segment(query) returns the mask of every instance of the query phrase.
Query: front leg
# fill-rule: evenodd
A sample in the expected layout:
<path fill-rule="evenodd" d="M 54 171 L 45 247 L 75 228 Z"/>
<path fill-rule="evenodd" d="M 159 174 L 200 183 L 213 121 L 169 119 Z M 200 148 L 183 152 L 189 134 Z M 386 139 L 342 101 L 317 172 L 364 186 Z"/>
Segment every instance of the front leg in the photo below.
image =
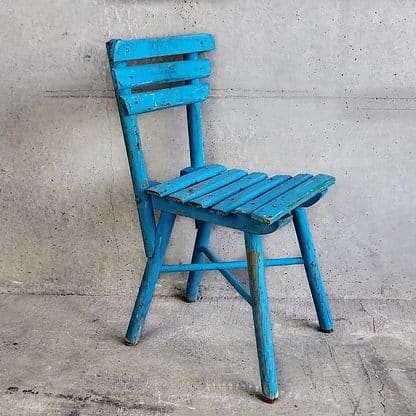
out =
<path fill-rule="evenodd" d="M 268 303 L 264 264 L 261 236 L 249 233 L 245 233 L 245 241 L 248 265 L 248 271 L 252 305 L 252 309 L 255 331 L 260 373 L 263 397 L 264 401 L 271 403 L 278 398 L 277 376 L 275 362 L 272 332 L 271 328 Z"/>

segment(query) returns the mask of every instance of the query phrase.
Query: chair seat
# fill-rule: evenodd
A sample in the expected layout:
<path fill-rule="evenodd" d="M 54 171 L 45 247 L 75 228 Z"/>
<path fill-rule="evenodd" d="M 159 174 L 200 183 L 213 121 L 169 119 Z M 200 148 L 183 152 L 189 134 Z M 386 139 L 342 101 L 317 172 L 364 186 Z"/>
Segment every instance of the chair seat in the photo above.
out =
<path fill-rule="evenodd" d="M 308 174 L 299 174 L 295 176 L 285 175 L 277 175 L 269 177 L 264 173 L 257 172 L 249 173 L 240 169 L 228 169 L 221 165 L 213 164 L 192 171 L 184 175 L 150 187 L 146 192 L 153 197 L 155 208 L 202 220 L 207 220 L 206 216 L 218 224 L 247 231 L 266 233 L 272 231 L 290 220 L 292 211 L 299 206 L 308 206 L 316 202 L 335 181 L 334 177 L 323 174 L 314 175 Z"/>

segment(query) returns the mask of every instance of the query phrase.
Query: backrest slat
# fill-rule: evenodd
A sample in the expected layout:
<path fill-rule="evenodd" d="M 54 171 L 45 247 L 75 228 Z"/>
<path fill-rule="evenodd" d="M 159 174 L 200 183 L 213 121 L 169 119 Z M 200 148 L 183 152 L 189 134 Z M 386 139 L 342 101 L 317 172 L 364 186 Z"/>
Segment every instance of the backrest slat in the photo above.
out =
<path fill-rule="evenodd" d="M 135 94 L 120 94 L 120 97 L 129 115 L 138 114 L 154 111 L 197 102 L 204 100 L 208 97 L 209 91 L 209 83 L 202 83 L 197 85 L 189 85 L 139 93 Z"/>
<path fill-rule="evenodd" d="M 214 37 L 209 34 L 199 34 L 197 35 L 190 35 L 160 38 L 125 40 L 114 39 L 109 42 L 109 53 L 113 62 L 142 59 L 197 52 L 203 52 L 215 49 Z"/>
<path fill-rule="evenodd" d="M 210 60 L 205 59 L 204 60 L 167 62 L 152 64 L 132 66 L 127 66 L 123 68 L 114 68 L 112 71 L 118 89 L 140 87 L 163 83 L 184 81 L 196 78 L 200 78 L 209 77 L 211 70 Z"/>

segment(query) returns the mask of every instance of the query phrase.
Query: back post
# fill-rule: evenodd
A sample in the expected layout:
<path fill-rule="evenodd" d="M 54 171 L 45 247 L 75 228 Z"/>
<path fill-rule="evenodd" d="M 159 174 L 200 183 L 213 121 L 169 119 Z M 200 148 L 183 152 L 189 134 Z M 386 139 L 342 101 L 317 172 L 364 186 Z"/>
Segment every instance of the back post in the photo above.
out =
<path fill-rule="evenodd" d="M 202 128 L 201 105 L 201 101 L 186 105 L 187 113 L 187 118 L 188 132 L 190 152 L 191 170 L 205 166 L 204 150 L 204 146 Z M 184 60 L 198 60 L 198 52 L 184 54 Z M 185 82 L 188 85 L 198 85 L 201 81 L 197 78 Z"/>
<path fill-rule="evenodd" d="M 131 88 L 126 88 L 116 93 L 116 97 L 123 133 L 134 190 L 136 205 L 138 211 L 145 253 L 148 258 L 152 257 L 155 249 L 155 237 L 156 227 L 153 207 L 151 197 L 145 192 L 149 185 L 139 128 L 136 115 L 129 115 L 120 100 L 120 93 L 125 92 L 131 93 Z M 114 62 L 114 48 L 117 40 L 112 40 L 107 43 L 107 52 L 109 59 L 111 69 L 126 67 L 126 61 Z M 116 87 L 113 70 L 112 73 L 113 85 L 116 90 Z"/>

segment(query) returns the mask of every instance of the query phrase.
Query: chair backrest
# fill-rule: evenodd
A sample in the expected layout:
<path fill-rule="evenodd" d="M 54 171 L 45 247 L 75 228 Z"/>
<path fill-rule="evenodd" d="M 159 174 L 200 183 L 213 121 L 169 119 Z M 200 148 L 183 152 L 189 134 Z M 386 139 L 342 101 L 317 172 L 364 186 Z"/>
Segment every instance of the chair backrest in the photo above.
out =
<path fill-rule="evenodd" d="M 145 192 L 149 185 L 137 118 L 138 114 L 159 110 L 186 104 L 190 151 L 191 169 L 205 166 L 201 116 L 201 102 L 208 97 L 209 83 L 200 82 L 200 78 L 204 78 L 210 75 L 211 68 L 209 60 L 199 58 L 198 53 L 215 49 L 214 38 L 209 34 L 199 34 L 161 38 L 125 40 L 114 39 L 107 42 L 107 49 L 128 158 L 140 221 L 146 255 L 152 257 L 155 244 L 155 221 L 151 199 Z"/>

